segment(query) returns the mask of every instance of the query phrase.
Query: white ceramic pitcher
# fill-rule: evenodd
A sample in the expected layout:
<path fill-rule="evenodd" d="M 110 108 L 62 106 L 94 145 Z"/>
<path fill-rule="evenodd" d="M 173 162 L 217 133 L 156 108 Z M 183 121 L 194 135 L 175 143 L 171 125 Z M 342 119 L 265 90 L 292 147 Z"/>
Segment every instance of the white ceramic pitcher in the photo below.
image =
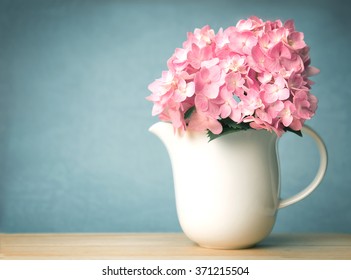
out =
<path fill-rule="evenodd" d="M 308 134 L 316 141 L 320 155 L 320 164 L 319 169 L 313 181 L 302 191 L 294 196 L 287 199 L 280 200 L 280 173 L 277 152 L 278 139 L 276 135 L 265 130 L 252 130 L 240 131 L 222 136 L 210 142 L 206 133 L 188 131 L 183 135 L 174 134 L 173 126 L 169 123 L 160 122 L 151 126 L 149 130 L 160 138 L 168 150 L 172 165 L 178 218 L 184 233 L 193 241 L 203 247 L 225 249 L 236 249 L 250 247 L 264 239 L 271 231 L 275 222 L 277 209 L 285 207 L 301 200 L 311 193 L 320 183 L 325 173 L 327 166 L 327 153 L 324 143 L 318 134 L 306 125 L 301 131 Z"/>

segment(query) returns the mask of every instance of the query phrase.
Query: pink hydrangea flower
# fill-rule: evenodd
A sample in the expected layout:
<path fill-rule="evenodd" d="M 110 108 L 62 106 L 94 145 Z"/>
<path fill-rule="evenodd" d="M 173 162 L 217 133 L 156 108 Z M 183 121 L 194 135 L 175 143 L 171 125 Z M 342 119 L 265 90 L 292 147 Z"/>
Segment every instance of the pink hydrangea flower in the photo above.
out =
<path fill-rule="evenodd" d="M 200 69 L 201 67 L 202 62 L 209 60 L 212 58 L 212 51 L 211 46 L 206 46 L 202 48 L 200 48 L 195 44 L 193 44 L 191 50 L 188 52 L 187 57 L 189 64 L 195 69 Z"/>
<path fill-rule="evenodd" d="M 281 110 L 279 114 L 281 122 L 282 122 L 285 127 L 289 127 L 293 120 L 293 113 L 294 113 L 296 109 L 293 103 L 289 101 L 286 101 L 284 104 L 284 108 Z"/>
<path fill-rule="evenodd" d="M 296 31 L 292 32 L 287 36 L 287 44 L 292 48 L 296 50 L 302 49 L 302 48 L 306 47 L 306 43 L 304 41 L 304 34 L 301 32 L 294 32 Z"/>
<path fill-rule="evenodd" d="M 245 55 L 250 55 L 251 53 L 252 48 L 257 44 L 258 39 L 254 35 L 252 32 L 234 32 L 234 33 L 230 35 L 229 40 L 230 41 L 229 46 L 231 50 L 239 54 Z"/>
<path fill-rule="evenodd" d="M 183 43 L 182 48 L 176 48 L 174 54 L 167 60 L 168 71 L 163 71 L 161 77 L 150 84 L 148 88 L 152 93 L 146 98 L 154 103 L 152 111 L 152 115 L 158 115 L 161 120 L 171 122 L 175 128 L 183 131 L 187 129 L 200 131 L 209 130 L 216 135 L 222 132 L 224 124 L 223 120 L 249 124 L 252 129 L 264 129 L 275 132 L 278 136 L 282 135 L 287 129 L 300 130 L 305 121 L 313 117 L 317 108 L 318 99 L 310 92 L 313 83 L 308 77 L 318 74 L 319 70 L 310 65 L 311 61 L 309 53 L 309 48 L 304 39 L 304 34 L 296 29 L 293 20 L 289 20 L 284 23 L 279 20 L 273 21 L 264 21 L 256 17 L 241 20 L 234 26 L 219 30 L 217 34 L 208 25 L 187 34 L 187 40 Z M 192 113 L 186 114 L 190 108 Z"/>
<path fill-rule="evenodd" d="M 220 107 L 220 114 L 221 118 L 230 118 L 234 121 L 238 123 L 242 121 L 242 116 L 241 109 L 239 104 L 233 97 L 233 95 L 231 91 L 230 91 L 225 87 L 223 87 L 220 93 L 220 97 L 223 102 Z"/>
<path fill-rule="evenodd" d="M 220 112 L 220 107 L 218 104 L 216 99 L 211 99 L 202 94 L 197 94 L 195 97 L 195 108 L 196 106 L 198 112 L 209 115 L 212 117 L 216 118 L 219 116 Z"/>
<path fill-rule="evenodd" d="M 264 92 L 263 97 L 263 101 L 267 103 L 272 103 L 278 100 L 285 100 L 289 97 L 290 93 L 288 89 L 286 87 L 286 83 L 285 79 L 280 76 L 278 76 L 277 78 L 276 76 L 274 83 L 270 83 L 266 84 L 263 86 Z"/>
<path fill-rule="evenodd" d="M 209 115 L 204 114 L 199 112 L 195 112 L 192 116 L 192 117 L 188 125 L 188 129 L 196 131 L 202 131 L 209 130 L 213 133 L 215 134 L 219 134 L 221 133 L 223 129 L 221 124 L 219 123 L 217 119 Z"/>
<path fill-rule="evenodd" d="M 188 50 L 186 49 L 177 48 L 172 56 L 167 62 L 167 64 L 170 70 L 175 73 L 183 71 L 188 65 L 189 64 L 188 57 Z"/>
<path fill-rule="evenodd" d="M 224 84 L 225 80 L 225 74 L 221 68 L 217 65 L 215 65 L 209 68 L 204 67 L 200 69 L 200 70 L 196 75 L 194 81 L 195 81 L 196 91 L 198 94 L 202 94 L 208 97 L 209 98 L 215 98 L 218 96 L 220 87 Z"/>
<path fill-rule="evenodd" d="M 238 95 L 242 95 L 244 92 L 243 85 L 245 84 L 245 80 L 242 77 L 241 73 L 232 71 L 234 72 L 229 73 L 225 78 L 226 85 L 227 89 L 231 92 L 235 92 Z"/>
<path fill-rule="evenodd" d="M 211 44 L 215 36 L 215 32 L 210 28 L 211 27 L 207 25 L 200 29 L 198 28 L 194 29 L 194 33 L 189 32 L 188 35 L 188 40 L 183 43 L 184 48 L 190 48 L 190 45 L 195 44 L 199 47 L 202 48 L 206 46 Z"/>
<path fill-rule="evenodd" d="M 180 79 L 180 80 L 178 83 L 177 89 L 175 89 L 174 94 L 174 101 L 179 102 L 181 102 L 190 97 L 192 97 L 195 92 L 195 87 L 194 82 L 185 83 L 187 82 L 183 79 Z"/>

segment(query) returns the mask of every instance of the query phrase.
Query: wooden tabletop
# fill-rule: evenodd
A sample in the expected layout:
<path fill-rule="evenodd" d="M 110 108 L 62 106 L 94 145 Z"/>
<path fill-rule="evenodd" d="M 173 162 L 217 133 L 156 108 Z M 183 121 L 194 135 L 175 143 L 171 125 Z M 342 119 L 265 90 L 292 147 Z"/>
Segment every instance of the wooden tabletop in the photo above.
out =
<path fill-rule="evenodd" d="M 351 260 L 351 234 L 273 234 L 254 248 L 242 250 L 217 250 L 202 248 L 191 242 L 181 233 L 121 233 L 117 234 L 0 234 L 0 259 L 53 259 L 57 260 L 62 259 L 68 260 L 77 259 L 81 260 L 88 259 L 94 260 L 101 259 L 174 259 L 248 259 L 312 259 L 321 260 L 344 259 Z"/>

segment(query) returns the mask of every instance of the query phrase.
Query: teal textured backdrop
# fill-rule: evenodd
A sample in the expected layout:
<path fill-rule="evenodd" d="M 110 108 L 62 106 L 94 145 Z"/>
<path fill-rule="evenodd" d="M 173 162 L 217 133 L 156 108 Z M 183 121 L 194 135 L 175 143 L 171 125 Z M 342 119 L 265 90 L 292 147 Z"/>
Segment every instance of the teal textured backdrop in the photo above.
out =
<path fill-rule="evenodd" d="M 350 60 L 351 26 L 349 18 L 350 6 L 347 1 L 224 1 L 72 1 L 0 1 L 0 232 L 97 232 L 180 231 L 176 215 L 171 168 L 167 153 L 161 142 L 148 132 L 148 127 L 158 119 L 151 117 L 152 104 L 146 101 L 148 84 L 160 76 L 166 65 L 166 61 L 177 47 L 181 47 L 187 32 L 208 24 L 216 31 L 234 24 L 240 19 L 255 15 L 265 19 L 295 19 L 297 29 L 304 32 L 306 41 L 311 47 L 312 64 L 321 69 L 321 74 L 313 79 L 316 83 L 312 91 L 319 99 L 319 108 L 314 119 L 307 123 L 320 133 L 328 147 L 330 160 L 327 174 L 321 186 L 309 197 L 296 205 L 280 210 L 274 231 L 351 232 L 351 150 L 348 143 L 351 136 Z M 295 193 L 311 180 L 317 168 L 318 158 L 316 147 L 307 137 L 302 139 L 287 133 L 281 140 L 280 153 L 282 172 L 282 196 L 286 197 Z"/>

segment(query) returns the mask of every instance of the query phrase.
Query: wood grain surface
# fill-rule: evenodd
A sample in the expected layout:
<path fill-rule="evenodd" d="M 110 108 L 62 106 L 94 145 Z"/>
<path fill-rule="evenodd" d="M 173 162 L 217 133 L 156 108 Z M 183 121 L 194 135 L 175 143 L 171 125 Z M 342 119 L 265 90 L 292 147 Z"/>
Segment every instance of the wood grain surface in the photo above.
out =
<path fill-rule="evenodd" d="M 113 233 L 109 234 L 0 234 L 0 259 L 30 259 L 41 260 L 50 259 L 81 260 L 88 259 L 92 260 L 105 259 L 203 259 L 265 259 L 269 260 L 290 259 L 310 259 L 323 260 L 344 259 L 351 260 L 351 234 L 273 234 L 253 248 L 241 250 L 218 250 L 202 248 L 192 242 L 182 233 Z"/>

